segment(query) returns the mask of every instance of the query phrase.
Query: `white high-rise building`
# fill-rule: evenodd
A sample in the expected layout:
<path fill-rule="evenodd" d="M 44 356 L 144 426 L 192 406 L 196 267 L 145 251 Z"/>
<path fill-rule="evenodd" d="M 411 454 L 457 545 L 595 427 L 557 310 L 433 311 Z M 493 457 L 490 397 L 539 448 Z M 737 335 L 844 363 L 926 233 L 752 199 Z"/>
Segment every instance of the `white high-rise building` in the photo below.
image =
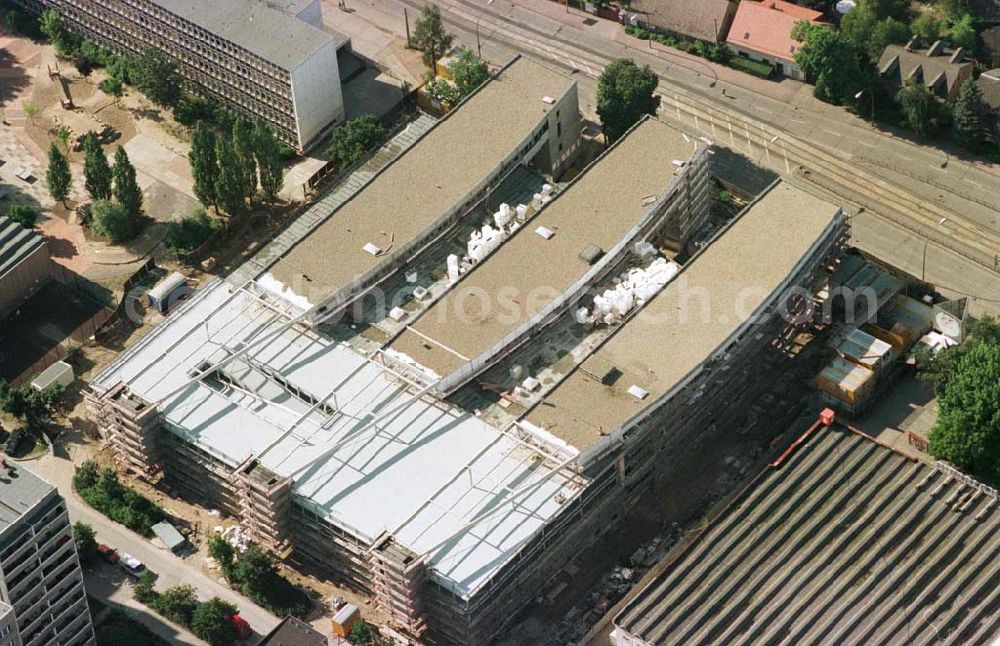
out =
<path fill-rule="evenodd" d="M 72 646 L 96 643 L 84 589 L 82 572 L 78 559 L 66 506 L 55 487 L 18 465 L 0 461 L 0 646 Z"/>

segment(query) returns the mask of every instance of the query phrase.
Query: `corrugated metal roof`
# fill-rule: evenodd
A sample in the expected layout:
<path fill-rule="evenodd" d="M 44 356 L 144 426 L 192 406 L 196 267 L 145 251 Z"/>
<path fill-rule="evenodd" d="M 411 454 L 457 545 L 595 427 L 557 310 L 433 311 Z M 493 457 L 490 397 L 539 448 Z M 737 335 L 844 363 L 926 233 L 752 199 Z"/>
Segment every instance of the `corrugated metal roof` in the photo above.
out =
<path fill-rule="evenodd" d="M 985 644 L 1000 625 L 1000 509 L 995 494 L 924 463 L 915 462 L 861 434 L 834 426 L 821 428 L 778 469 L 765 472 L 614 619 L 619 629 L 650 644 Z"/>

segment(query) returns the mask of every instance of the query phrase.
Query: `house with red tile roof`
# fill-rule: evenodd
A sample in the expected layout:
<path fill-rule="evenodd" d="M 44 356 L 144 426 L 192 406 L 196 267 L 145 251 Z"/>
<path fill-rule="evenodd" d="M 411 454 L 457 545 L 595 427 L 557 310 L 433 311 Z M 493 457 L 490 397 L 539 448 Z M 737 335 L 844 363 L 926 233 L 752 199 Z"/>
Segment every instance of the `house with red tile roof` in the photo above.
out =
<path fill-rule="evenodd" d="M 804 74 L 795 63 L 794 56 L 801 43 L 791 37 L 794 25 L 802 19 L 817 25 L 821 23 L 822 13 L 781 0 L 743 0 L 738 8 L 727 38 L 728 48 L 737 55 L 760 61 L 771 63 L 783 75 L 804 81 Z"/>

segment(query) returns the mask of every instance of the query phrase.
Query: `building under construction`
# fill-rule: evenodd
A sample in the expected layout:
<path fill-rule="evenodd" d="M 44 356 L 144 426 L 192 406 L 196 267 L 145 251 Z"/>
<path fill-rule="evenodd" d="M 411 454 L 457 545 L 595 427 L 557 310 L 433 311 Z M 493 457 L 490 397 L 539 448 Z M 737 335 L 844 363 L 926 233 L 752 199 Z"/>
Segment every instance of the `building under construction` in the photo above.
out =
<path fill-rule="evenodd" d="M 547 173 L 566 164 L 580 136 L 575 83 L 533 62 L 519 58 L 368 182 L 336 212 L 247 281 L 209 283 L 95 379 L 87 402 L 122 467 L 238 517 L 252 539 L 292 562 L 308 562 L 343 584 L 372 596 L 400 630 L 425 642 L 477 644 L 492 642 L 544 590 L 547 580 L 592 541 L 683 446 L 710 428 L 714 409 L 725 406 L 730 392 L 747 390 L 754 357 L 808 323 L 807 309 L 843 239 L 844 219 L 838 208 L 792 187 L 777 184 L 682 266 L 662 254 L 705 234 L 710 193 L 708 146 L 653 119 L 644 120 L 564 187 L 544 186 L 523 205 L 495 204 L 519 168 Z M 438 327 L 455 295 L 472 286 L 489 301 L 500 302 L 504 286 L 516 290 L 511 311 L 464 317 Z M 370 313 L 365 298 L 413 281 L 411 300 L 387 313 Z M 524 364 L 520 357 L 558 339 L 581 339 L 553 365 Z M 711 302 L 711 316 L 682 319 L 692 287 Z M 470 232 L 467 254 L 440 254 L 440 266 L 427 267 L 445 245 Z M 530 306 L 521 297 L 545 287 L 552 297 Z M 347 311 L 358 326 L 336 322 Z"/>

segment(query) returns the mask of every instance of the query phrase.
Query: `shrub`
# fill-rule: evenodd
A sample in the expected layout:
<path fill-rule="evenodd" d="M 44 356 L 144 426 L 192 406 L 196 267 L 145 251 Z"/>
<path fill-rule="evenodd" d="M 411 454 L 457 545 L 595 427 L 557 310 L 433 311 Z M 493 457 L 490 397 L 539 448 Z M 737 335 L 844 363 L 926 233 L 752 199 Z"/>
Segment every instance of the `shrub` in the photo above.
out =
<path fill-rule="evenodd" d="M 219 562 L 222 568 L 223 574 L 232 586 L 259 605 L 279 616 L 294 615 L 301 617 L 308 613 L 311 606 L 308 596 L 280 574 L 273 556 L 256 545 L 250 545 L 243 553 L 234 555 L 234 551 L 222 537 L 214 537 L 209 545 L 209 554 Z"/>
<path fill-rule="evenodd" d="M 91 228 L 95 234 L 107 237 L 116 243 L 131 239 L 139 232 L 140 224 L 138 218 L 130 214 L 118 203 L 105 200 L 99 200 L 94 202 L 91 208 L 92 219 Z"/>
<path fill-rule="evenodd" d="M 729 61 L 729 65 L 735 69 L 749 73 L 762 78 L 769 78 L 774 72 L 774 68 L 771 64 L 763 62 L 751 60 L 751 59 L 739 56 L 734 56 Z"/>
<path fill-rule="evenodd" d="M 178 222 L 170 222 L 166 238 L 166 246 L 177 253 L 188 253 L 200 247 L 219 227 L 217 221 L 210 218 L 203 208 L 199 208 Z"/>
<path fill-rule="evenodd" d="M 152 601 L 151 606 L 154 610 L 169 620 L 184 626 L 190 625 L 197 605 L 197 600 L 194 588 L 189 585 L 178 585 L 159 593 L 156 598 Z"/>
<path fill-rule="evenodd" d="M 150 570 L 144 570 L 140 576 L 133 589 L 133 597 L 139 602 L 147 605 L 151 605 L 157 602 L 159 595 L 154 589 L 155 581 L 155 576 Z"/>
<path fill-rule="evenodd" d="M 100 469 L 91 461 L 86 461 L 75 469 L 73 484 L 80 497 L 89 505 L 113 520 L 146 537 L 152 535 L 152 526 L 166 518 L 165 512 L 158 506 L 132 489 L 121 484 L 115 471 L 109 468 Z"/>
<path fill-rule="evenodd" d="M 33 207 L 26 205 L 12 205 L 8 210 L 7 217 L 26 228 L 32 228 L 37 219 L 38 215 L 37 211 Z"/>
<path fill-rule="evenodd" d="M 325 152 L 336 164 L 339 172 L 360 161 L 366 153 L 380 145 L 385 135 L 385 129 L 371 114 L 363 117 L 352 119 L 335 127 L 331 134 L 330 143 Z"/>

